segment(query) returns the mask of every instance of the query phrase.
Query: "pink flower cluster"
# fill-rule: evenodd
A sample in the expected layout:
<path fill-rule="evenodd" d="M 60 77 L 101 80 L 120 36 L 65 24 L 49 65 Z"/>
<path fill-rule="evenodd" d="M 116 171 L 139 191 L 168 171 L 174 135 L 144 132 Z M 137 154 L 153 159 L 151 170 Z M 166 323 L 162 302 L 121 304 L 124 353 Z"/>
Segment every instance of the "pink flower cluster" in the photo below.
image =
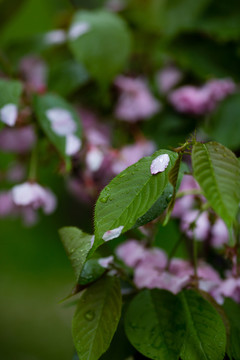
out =
<path fill-rule="evenodd" d="M 170 93 L 168 98 L 170 102 L 176 110 L 183 113 L 187 113 L 195 115 L 203 115 L 208 113 L 214 110 L 219 102 L 229 95 L 236 91 L 236 86 L 234 82 L 230 79 L 214 79 L 209 81 L 201 87 L 199 87 L 188 85 L 179 88 L 175 90 Z"/>
<path fill-rule="evenodd" d="M 160 102 L 155 99 L 150 92 L 148 88 L 146 83 L 141 79 L 136 79 L 123 76 L 118 76 L 115 80 L 115 85 L 119 88 L 120 92 L 120 96 L 115 110 L 115 114 L 118 119 L 129 122 L 136 122 L 139 120 L 144 120 L 149 118 L 162 109 Z"/>
<path fill-rule="evenodd" d="M 126 145 L 119 149 L 114 149 L 111 145 L 111 128 L 108 126 L 100 122 L 96 115 L 89 110 L 80 108 L 80 115 L 82 120 L 85 139 L 85 151 L 81 153 L 81 159 L 85 166 L 84 170 L 80 172 L 68 181 L 68 187 L 71 193 L 72 193 L 83 202 L 88 202 L 95 198 L 101 189 L 116 175 L 145 156 L 151 155 L 156 149 L 155 144 L 141 136 L 134 144 Z"/>
<path fill-rule="evenodd" d="M 128 241 L 120 245 L 116 251 L 118 257 L 128 266 L 134 269 L 134 274 L 133 280 L 138 289 L 145 288 L 153 289 L 154 288 L 165 289 L 175 294 L 179 292 L 184 288 L 192 285 L 194 281 L 194 270 L 192 265 L 187 261 L 182 259 L 174 258 L 169 261 L 165 252 L 158 248 L 147 249 L 143 244 L 135 240 L 128 240 Z M 224 297 L 232 297 L 235 301 L 240 302 L 240 278 L 236 278 L 232 274 L 228 274 L 227 278 L 222 280 L 217 272 L 208 264 L 201 260 L 198 263 L 198 268 L 197 272 L 198 278 L 198 288 L 212 295 L 218 303 L 222 304 L 224 300 Z"/>
<path fill-rule="evenodd" d="M 180 225 L 181 229 L 188 237 L 192 238 L 193 236 L 199 241 L 209 241 L 210 245 L 216 248 L 222 247 L 225 243 L 226 245 L 229 237 L 227 228 L 223 220 L 219 218 L 215 218 L 214 224 L 210 220 L 210 215 L 207 211 L 201 212 L 197 207 L 197 200 L 202 203 L 206 200 L 201 196 L 197 195 L 185 195 L 178 199 L 177 198 L 172 214 L 172 216 L 180 219 Z M 193 190 L 199 190 L 199 186 L 191 175 L 184 175 L 179 191 L 184 193 Z M 196 225 L 192 228 L 193 223 Z"/>
<path fill-rule="evenodd" d="M 0 218 L 21 216 L 23 218 L 25 225 L 32 225 L 36 223 L 37 219 L 37 215 L 35 211 L 40 208 L 42 208 L 45 214 L 51 214 L 55 210 L 56 206 L 56 197 L 50 190 L 43 187 L 36 183 L 24 182 L 26 183 L 14 186 L 10 191 L 4 191 L 0 193 Z"/>

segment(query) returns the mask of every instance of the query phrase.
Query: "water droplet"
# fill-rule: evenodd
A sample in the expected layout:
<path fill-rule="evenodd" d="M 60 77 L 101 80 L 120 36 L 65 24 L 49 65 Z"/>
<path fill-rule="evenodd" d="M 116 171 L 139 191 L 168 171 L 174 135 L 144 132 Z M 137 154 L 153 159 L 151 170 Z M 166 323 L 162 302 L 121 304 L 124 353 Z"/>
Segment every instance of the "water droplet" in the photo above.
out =
<path fill-rule="evenodd" d="M 123 177 L 126 176 L 126 173 L 123 173 L 118 176 L 121 178 Z"/>
<path fill-rule="evenodd" d="M 95 316 L 95 312 L 91 310 L 90 310 L 86 312 L 84 316 L 86 320 L 91 321 L 93 320 Z"/>
<path fill-rule="evenodd" d="M 100 202 L 105 203 L 108 201 L 109 197 L 109 195 L 101 198 L 100 197 Z"/>

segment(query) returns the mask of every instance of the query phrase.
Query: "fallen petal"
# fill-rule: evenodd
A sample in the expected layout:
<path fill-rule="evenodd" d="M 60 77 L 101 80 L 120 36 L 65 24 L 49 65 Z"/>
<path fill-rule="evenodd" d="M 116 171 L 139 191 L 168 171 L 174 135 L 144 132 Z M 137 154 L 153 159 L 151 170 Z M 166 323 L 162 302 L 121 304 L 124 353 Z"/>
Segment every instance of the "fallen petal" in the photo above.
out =
<path fill-rule="evenodd" d="M 151 175 L 156 174 L 160 172 L 163 172 L 168 166 L 170 159 L 168 154 L 163 154 L 161 155 L 160 155 L 152 161 L 151 166 Z"/>

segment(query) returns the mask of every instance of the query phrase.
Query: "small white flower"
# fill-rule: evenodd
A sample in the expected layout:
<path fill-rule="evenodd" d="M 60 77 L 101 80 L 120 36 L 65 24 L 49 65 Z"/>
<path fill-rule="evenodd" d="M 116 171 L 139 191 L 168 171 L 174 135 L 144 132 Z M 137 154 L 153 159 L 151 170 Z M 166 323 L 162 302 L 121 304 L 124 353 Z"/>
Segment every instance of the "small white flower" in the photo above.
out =
<path fill-rule="evenodd" d="M 68 37 L 73 40 L 74 40 L 80 36 L 86 33 L 90 30 L 90 25 L 86 22 L 77 22 L 71 26 L 69 30 Z"/>
<path fill-rule="evenodd" d="M 164 154 L 160 155 L 152 161 L 150 169 L 151 171 L 151 175 L 156 174 L 160 172 L 163 172 L 168 166 L 170 159 L 168 154 Z"/>
<path fill-rule="evenodd" d="M 98 261 L 99 265 L 103 267 L 104 268 L 108 268 L 111 263 L 113 263 L 114 257 L 112 256 L 108 256 L 110 257 L 100 258 Z"/>
<path fill-rule="evenodd" d="M 86 159 L 86 164 L 90 171 L 94 172 L 99 170 L 101 166 L 104 159 L 104 156 L 102 151 L 95 147 L 93 147 L 87 152 Z"/>
<path fill-rule="evenodd" d="M 64 109 L 60 108 L 53 108 L 46 111 L 46 115 L 51 123 L 52 130 L 58 135 L 63 136 L 68 135 L 73 133 L 77 130 L 77 126 L 70 112 Z"/>
<path fill-rule="evenodd" d="M 67 35 L 65 31 L 63 30 L 54 30 L 49 32 L 45 35 L 44 39 L 47 44 L 61 44 L 65 42 L 67 38 Z"/>
<path fill-rule="evenodd" d="M 81 146 L 81 140 L 76 136 L 72 134 L 66 136 L 66 145 L 65 150 L 66 154 L 70 156 L 74 155 L 80 150 Z"/>
<path fill-rule="evenodd" d="M 16 105 L 9 103 L 11 104 L 7 104 L 0 109 L 0 117 L 3 123 L 4 123 L 10 126 L 14 126 L 16 122 L 18 115 L 18 110 Z"/>
<path fill-rule="evenodd" d="M 125 226 L 118 226 L 120 227 L 110 230 L 109 230 L 106 232 L 104 234 L 102 238 L 104 241 L 108 241 L 118 237 L 121 233 L 124 227 Z"/>

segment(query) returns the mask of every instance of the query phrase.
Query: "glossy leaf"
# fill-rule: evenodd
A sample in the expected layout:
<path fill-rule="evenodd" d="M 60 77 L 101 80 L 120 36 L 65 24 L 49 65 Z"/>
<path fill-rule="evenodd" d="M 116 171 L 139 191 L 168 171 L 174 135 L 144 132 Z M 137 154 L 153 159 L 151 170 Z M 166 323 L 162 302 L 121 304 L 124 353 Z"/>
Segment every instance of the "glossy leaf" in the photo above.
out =
<path fill-rule="evenodd" d="M 236 304 L 232 299 L 228 298 L 226 298 L 224 303 L 223 308 L 227 316 L 230 323 L 230 337 L 228 354 L 234 358 L 235 360 L 239 360 L 240 358 L 240 341 L 239 343 L 240 335 L 240 308 L 239 304 Z"/>
<path fill-rule="evenodd" d="M 127 310 L 125 318 L 125 328 L 127 336 L 134 347 L 145 356 L 151 359 L 158 360 L 178 360 L 183 343 L 185 334 L 185 326 L 182 305 L 178 298 L 168 291 L 155 289 L 153 290 L 145 290 L 139 293 L 131 302 Z"/>
<path fill-rule="evenodd" d="M 192 155 L 192 160 L 194 175 L 202 189 L 206 198 L 219 216 L 223 218 L 227 225 L 230 227 L 236 215 L 238 209 L 240 198 L 240 165 L 235 155 L 227 148 L 220 144 L 215 142 L 210 142 L 205 144 L 197 143 L 193 146 Z"/>
<path fill-rule="evenodd" d="M 59 96 L 51 94 L 47 94 L 43 96 L 35 96 L 34 107 L 38 121 L 41 127 L 45 133 L 48 138 L 57 149 L 64 158 L 69 158 L 70 155 L 67 154 L 67 137 L 64 135 L 60 135 L 54 131 L 48 116 L 47 115 L 47 111 L 51 109 L 60 109 L 66 111 L 70 114 L 72 121 L 75 123 L 76 129 L 73 133 L 74 136 L 79 139 L 81 144 L 81 130 L 80 119 L 75 109 L 67 102 Z"/>
<path fill-rule="evenodd" d="M 177 154 L 171 151 L 165 150 L 159 150 L 149 157 L 145 157 L 135 164 L 129 167 L 117 176 L 104 188 L 99 197 L 95 209 L 95 234 L 96 238 L 95 245 L 99 245 L 103 242 L 102 238 L 105 232 L 123 226 L 122 233 L 130 229 L 136 222 L 136 221 L 148 211 L 162 194 L 168 183 L 168 174 L 177 159 Z M 150 167 L 153 160 L 161 154 L 169 154 L 170 161 L 166 170 L 153 176 L 150 171 Z"/>
<path fill-rule="evenodd" d="M 65 227 L 59 230 L 60 237 L 68 257 L 74 270 L 76 280 L 78 280 L 89 251 L 91 247 L 91 243 L 92 235 L 87 234 L 83 232 L 79 229 L 74 227 Z"/>
<path fill-rule="evenodd" d="M 69 44 L 75 58 L 82 64 L 83 64 L 92 76 L 99 81 L 104 83 L 109 81 L 119 72 L 123 69 L 130 53 L 131 41 L 129 31 L 125 23 L 118 15 L 103 11 L 82 11 L 75 14 L 72 24 L 70 28 L 69 37 L 70 37 Z M 78 32 L 72 36 L 71 35 L 77 27 L 82 25 L 84 31 L 77 36 Z"/>
<path fill-rule="evenodd" d="M 161 195 L 152 206 L 144 215 L 137 219 L 136 224 L 132 227 L 134 228 L 142 226 L 155 219 L 161 214 L 165 211 L 168 206 L 173 194 L 173 188 L 171 184 L 169 182 Z"/>
<path fill-rule="evenodd" d="M 94 284 L 83 292 L 78 304 L 73 320 L 72 330 L 73 334 L 74 343 L 80 360 L 98 360 L 100 357 L 108 348 L 115 332 L 121 315 L 121 296 L 119 280 L 113 277 L 105 277 Z"/>
<path fill-rule="evenodd" d="M 98 259 L 94 258 L 95 259 L 91 259 L 87 260 L 82 269 L 80 276 L 78 280 L 78 284 L 82 285 L 86 285 L 91 283 L 95 281 L 103 275 L 106 270 L 106 269 L 101 266 L 98 261 Z"/>
<path fill-rule="evenodd" d="M 209 302 L 204 299 L 196 292 L 192 290 L 184 290 L 178 295 L 182 302 L 184 309 L 184 314 L 187 327 L 187 332 L 184 344 L 180 356 L 182 360 L 222 360 L 224 357 L 226 345 L 226 331 L 222 319 L 216 310 Z"/>
<path fill-rule="evenodd" d="M 20 96 L 22 92 L 22 84 L 18 81 L 14 80 L 10 80 L 0 79 L 0 108 L 1 108 L 5 105 L 10 104 L 19 105 Z"/>

